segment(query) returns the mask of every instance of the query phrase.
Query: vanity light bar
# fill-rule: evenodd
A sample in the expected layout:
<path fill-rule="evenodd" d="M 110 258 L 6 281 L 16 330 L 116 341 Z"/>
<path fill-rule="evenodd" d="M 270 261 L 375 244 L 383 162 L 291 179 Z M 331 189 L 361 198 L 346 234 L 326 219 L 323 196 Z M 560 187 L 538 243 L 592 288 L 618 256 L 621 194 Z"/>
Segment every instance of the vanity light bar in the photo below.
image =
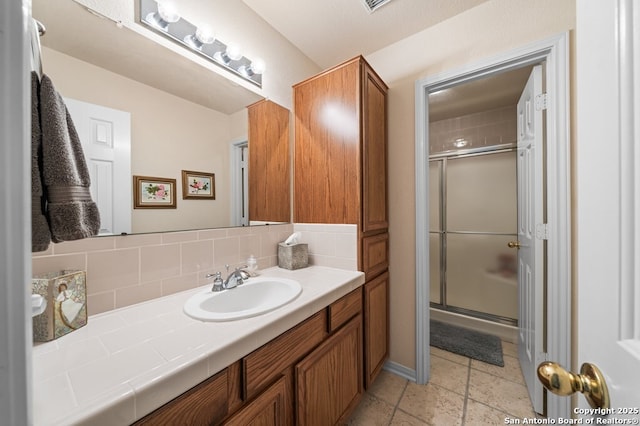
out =
<path fill-rule="evenodd" d="M 264 68 L 263 62 L 259 60 L 252 61 L 241 55 L 234 55 L 229 53 L 230 46 L 213 37 L 203 37 L 198 27 L 178 15 L 176 20 L 167 19 L 167 13 L 161 13 L 161 3 L 154 0 L 140 0 L 139 22 L 155 32 L 200 55 L 219 66 L 252 83 L 262 88 L 262 72 Z"/>

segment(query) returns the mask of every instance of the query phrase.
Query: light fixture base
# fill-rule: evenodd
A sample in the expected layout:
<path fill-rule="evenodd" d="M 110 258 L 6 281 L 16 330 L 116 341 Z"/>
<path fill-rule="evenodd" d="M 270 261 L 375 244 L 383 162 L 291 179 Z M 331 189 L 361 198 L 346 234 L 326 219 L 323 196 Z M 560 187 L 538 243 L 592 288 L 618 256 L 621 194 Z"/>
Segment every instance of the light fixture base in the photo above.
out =
<path fill-rule="evenodd" d="M 222 61 L 216 59 L 216 54 L 224 59 L 225 53 L 227 51 L 228 45 L 216 39 L 211 43 L 204 43 L 196 37 L 197 26 L 181 17 L 177 22 L 170 23 L 166 23 L 166 26 L 160 26 L 154 15 L 159 17 L 158 10 L 158 3 L 154 0 L 140 0 L 140 5 L 138 17 L 138 21 L 149 29 L 178 44 L 192 52 L 201 56 L 213 63 L 231 72 L 235 75 L 259 87 L 262 87 L 262 74 L 254 73 L 252 74 L 240 72 L 240 68 L 248 69 L 251 65 L 251 60 L 243 56 L 236 60 Z"/>

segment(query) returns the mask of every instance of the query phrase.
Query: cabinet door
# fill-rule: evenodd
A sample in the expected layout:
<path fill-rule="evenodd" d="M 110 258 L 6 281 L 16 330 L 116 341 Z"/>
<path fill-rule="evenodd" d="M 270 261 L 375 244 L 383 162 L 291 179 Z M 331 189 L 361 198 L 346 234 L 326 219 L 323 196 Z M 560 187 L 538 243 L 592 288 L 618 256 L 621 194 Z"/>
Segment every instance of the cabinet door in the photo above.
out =
<path fill-rule="evenodd" d="M 363 104 L 362 118 L 363 122 L 362 149 L 363 198 L 362 203 L 362 232 L 366 233 L 388 228 L 387 207 L 387 153 L 386 86 L 374 72 L 365 63 L 363 71 Z"/>
<path fill-rule="evenodd" d="M 224 424 L 228 426 L 276 426 L 288 424 L 285 418 L 286 384 L 285 377 L 281 377 L 276 383 L 271 386 L 256 398 L 245 406 L 228 420 Z"/>
<path fill-rule="evenodd" d="M 248 107 L 249 133 L 249 221 L 286 222 L 291 222 L 290 208 L 289 137 L 289 110 L 268 100 L 262 100 Z"/>
<path fill-rule="evenodd" d="M 345 421 L 352 410 L 358 403 L 363 392 L 362 379 L 362 316 L 358 315 L 328 339 L 296 366 L 297 400 L 297 425 L 332 425 Z"/>
<path fill-rule="evenodd" d="M 388 356 L 388 351 L 389 331 L 388 327 L 389 321 L 388 299 L 389 285 L 389 275 L 387 271 L 384 274 L 364 284 L 364 329 L 365 337 L 364 341 L 365 371 L 365 386 L 368 388 L 381 370 L 385 361 Z"/>
<path fill-rule="evenodd" d="M 359 57 L 351 61 L 294 86 L 295 120 L 294 221 L 298 223 L 325 223 L 354 224 L 358 223 L 360 214 L 360 162 L 359 151 L 360 135 L 358 90 L 360 71 Z"/>

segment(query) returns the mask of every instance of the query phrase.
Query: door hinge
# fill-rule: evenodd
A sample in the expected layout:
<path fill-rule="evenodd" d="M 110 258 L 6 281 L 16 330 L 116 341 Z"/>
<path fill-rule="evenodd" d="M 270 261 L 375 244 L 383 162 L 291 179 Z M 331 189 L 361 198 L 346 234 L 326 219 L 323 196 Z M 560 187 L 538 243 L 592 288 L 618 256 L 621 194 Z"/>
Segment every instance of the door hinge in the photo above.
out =
<path fill-rule="evenodd" d="M 544 93 L 536 95 L 535 100 L 535 107 L 536 111 L 546 110 L 547 108 L 547 93 Z"/>
<path fill-rule="evenodd" d="M 548 240 L 549 236 L 548 231 L 548 224 L 544 223 L 542 224 L 537 224 L 536 227 L 536 238 L 539 240 Z"/>

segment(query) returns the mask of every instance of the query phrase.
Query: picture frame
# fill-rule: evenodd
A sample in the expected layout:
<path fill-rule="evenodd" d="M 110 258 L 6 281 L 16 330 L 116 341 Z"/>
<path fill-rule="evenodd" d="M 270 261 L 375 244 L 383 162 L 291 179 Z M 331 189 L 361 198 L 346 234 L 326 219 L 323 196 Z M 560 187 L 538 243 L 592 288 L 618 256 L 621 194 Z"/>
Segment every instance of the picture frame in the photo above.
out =
<path fill-rule="evenodd" d="M 176 179 L 158 177 L 140 176 L 133 175 L 134 209 L 159 209 L 163 208 L 176 209 Z"/>
<path fill-rule="evenodd" d="M 213 173 L 186 170 L 182 170 L 182 199 L 194 199 L 215 200 L 215 174 Z"/>

